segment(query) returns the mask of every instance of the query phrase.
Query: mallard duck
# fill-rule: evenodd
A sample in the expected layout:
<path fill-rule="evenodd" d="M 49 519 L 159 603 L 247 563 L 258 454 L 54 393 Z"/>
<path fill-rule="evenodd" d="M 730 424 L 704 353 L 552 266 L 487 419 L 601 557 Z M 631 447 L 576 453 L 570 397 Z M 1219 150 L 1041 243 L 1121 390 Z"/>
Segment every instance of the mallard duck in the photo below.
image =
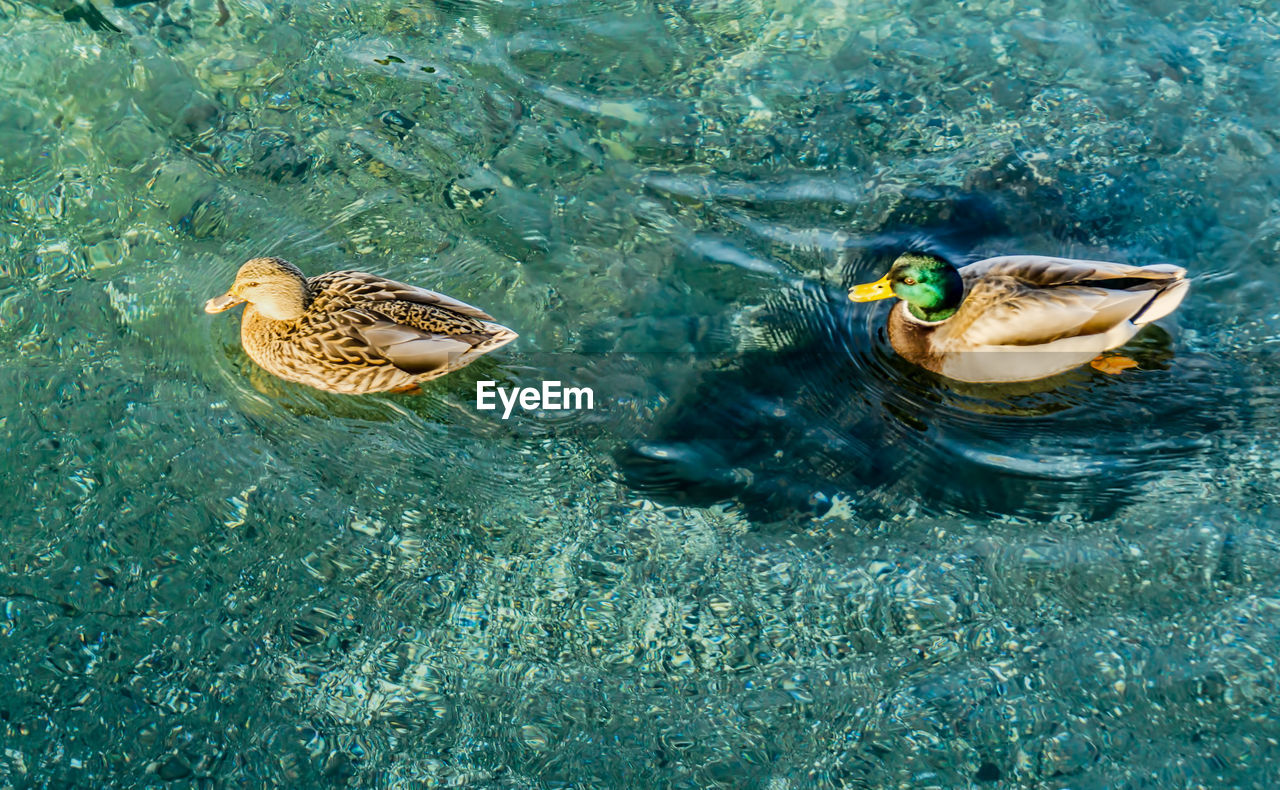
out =
<path fill-rule="evenodd" d="M 957 269 L 940 255 L 911 251 L 898 257 L 883 279 L 851 288 L 848 296 L 857 303 L 897 296 L 902 301 L 891 310 L 887 332 L 893 349 L 906 360 L 949 378 L 967 382 L 1011 382 L 1044 378 L 1073 368 L 1129 341 L 1142 326 L 1171 313 L 1181 302 L 1190 286 L 1183 268 L 1167 264 L 1135 266 L 1107 262 L 1024 255 L 988 258 Z"/>
<path fill-rule="evenodd" d="M 338 271 L 307 278 L 295 265 L 276 257 L 254 258 L 241 265 L 230 291 L 205 303 L 205 312 L 218 313 L 246 301 L 240 337 L 246 353 L 261 367 L 280 378 L 336 393 L 351 394 L 413 390 L 417 385 L 460 368 L 515 339 L 518 334 L 498 324 L 485 312 L 439 293 L 356 271 Z"/>

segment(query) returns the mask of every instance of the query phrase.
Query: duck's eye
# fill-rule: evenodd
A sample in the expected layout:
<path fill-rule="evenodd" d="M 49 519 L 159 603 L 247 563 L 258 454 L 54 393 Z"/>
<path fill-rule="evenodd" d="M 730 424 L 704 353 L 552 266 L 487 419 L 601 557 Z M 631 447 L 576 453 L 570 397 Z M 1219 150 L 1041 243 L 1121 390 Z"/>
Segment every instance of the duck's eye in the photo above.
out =
<path fill-rule="evenodd" d="M 903 281 L 904 284 L 910 286 L 916 284 L 916 280 L 910 277 L 906 277 Z"/>
<path fill-rule="evenodd" d="M 258 286 L 258 282 L 247 282 L 242 285 L 243 288 L 252 288 Z"/>

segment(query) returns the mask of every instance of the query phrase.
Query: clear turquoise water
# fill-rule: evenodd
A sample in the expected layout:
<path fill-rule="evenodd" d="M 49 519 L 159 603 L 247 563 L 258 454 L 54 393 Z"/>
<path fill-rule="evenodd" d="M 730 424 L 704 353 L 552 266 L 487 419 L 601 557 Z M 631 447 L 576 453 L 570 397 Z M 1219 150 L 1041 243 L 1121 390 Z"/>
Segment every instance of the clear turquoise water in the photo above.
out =
<path fill-rule="evenodd" d="M 0 510 L 0 786 L 703 787 L 1271 787 L 1277 782 L 1280 631 L 1277 342 L 1280 14 L 1271 2 L 605 2 L 267 3 L 202 0 L 101 9 L 121 33 L 93 30 L 42 2 L 0 2 Z M 894 251 L 917 241 L 965 256 L 1020 251 L 1187 265 L 1196 281 L 1180 313 L 1128 349 L 1142 368 L 1114 378 L 1084 370 L 1032 388 L 959 388 L 916 374 L 885 351 L 882 307 L 848 304 L 842 287 L 877 277 Z M 517 344 L 415 396 L 338 398 L 265 378 L 239 351 L 235 320 L 201 312 L 245 258 L 270 251 L 315 272 L 352 266 L 436 288 L 480 305 L 522 334 Z M 552 378 L 596 388 L 597 411 L 496 416 L 473 408 L 476 380 L 528 384 Z"/>

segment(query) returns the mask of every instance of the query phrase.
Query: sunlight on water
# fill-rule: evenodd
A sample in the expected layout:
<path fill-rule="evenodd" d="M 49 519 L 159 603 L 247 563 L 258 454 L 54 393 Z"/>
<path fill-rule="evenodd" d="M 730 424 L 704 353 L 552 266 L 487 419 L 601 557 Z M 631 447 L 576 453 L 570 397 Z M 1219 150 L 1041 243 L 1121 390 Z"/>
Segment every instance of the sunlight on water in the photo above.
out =
<path fill-rule="evenodd" d="M 0 401 L 2 541 L 0 591 L 0 785 L 49 787 L 203 784 L 382 787 L 1141 787 L 1274 786 L 1280 721 L 1275 717 L 1280 430 L 1276 93 L 1280 70 L 1280 15 L 1266 2 L 587 2 L 319 2 L 285 5 L 239 0 L 75 4 L 0 1 Z M 1138 367 L 1113 377 L 1087 367 L 1023 386 L 958 385 L 914 369 L 887 346 L 884 304 L 853 305 L 844 294 L 915 244 L 969 259 L 1020 252 L 1187 266 L 1194 284 L 1183 308 L 1124 347 Z M 226 290 L 242 260 L 271 253 L 314 273 L 352 267 L 432 288 L 480 306 L 521 334 L 517 342 L 414 395 L 338 396 L 272 379 L 243 355 L 236 315 L 206 316 L 203 301 Z M 554 380 L 595 389 L 594 411 L 477 411 L 474 392 L 482 379 L 510 388 Z"/>

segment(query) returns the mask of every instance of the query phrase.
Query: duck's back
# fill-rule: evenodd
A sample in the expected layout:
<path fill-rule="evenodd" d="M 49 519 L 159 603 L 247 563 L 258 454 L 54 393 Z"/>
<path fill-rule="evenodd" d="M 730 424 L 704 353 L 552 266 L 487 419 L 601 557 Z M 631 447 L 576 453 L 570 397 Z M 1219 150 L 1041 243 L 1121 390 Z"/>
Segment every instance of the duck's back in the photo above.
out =
<path fill-rule="evenodd" d="M 484 331 L 486 323 L 495 319 L 480 309 L 440 293 L 356 271 L 336 271 L 310 278 L 307 285 L 313 298 L 306 313 L 321 316 L 352 310 L 372 310 L 399 323 L 433 333 L 455 335 Z"/>

